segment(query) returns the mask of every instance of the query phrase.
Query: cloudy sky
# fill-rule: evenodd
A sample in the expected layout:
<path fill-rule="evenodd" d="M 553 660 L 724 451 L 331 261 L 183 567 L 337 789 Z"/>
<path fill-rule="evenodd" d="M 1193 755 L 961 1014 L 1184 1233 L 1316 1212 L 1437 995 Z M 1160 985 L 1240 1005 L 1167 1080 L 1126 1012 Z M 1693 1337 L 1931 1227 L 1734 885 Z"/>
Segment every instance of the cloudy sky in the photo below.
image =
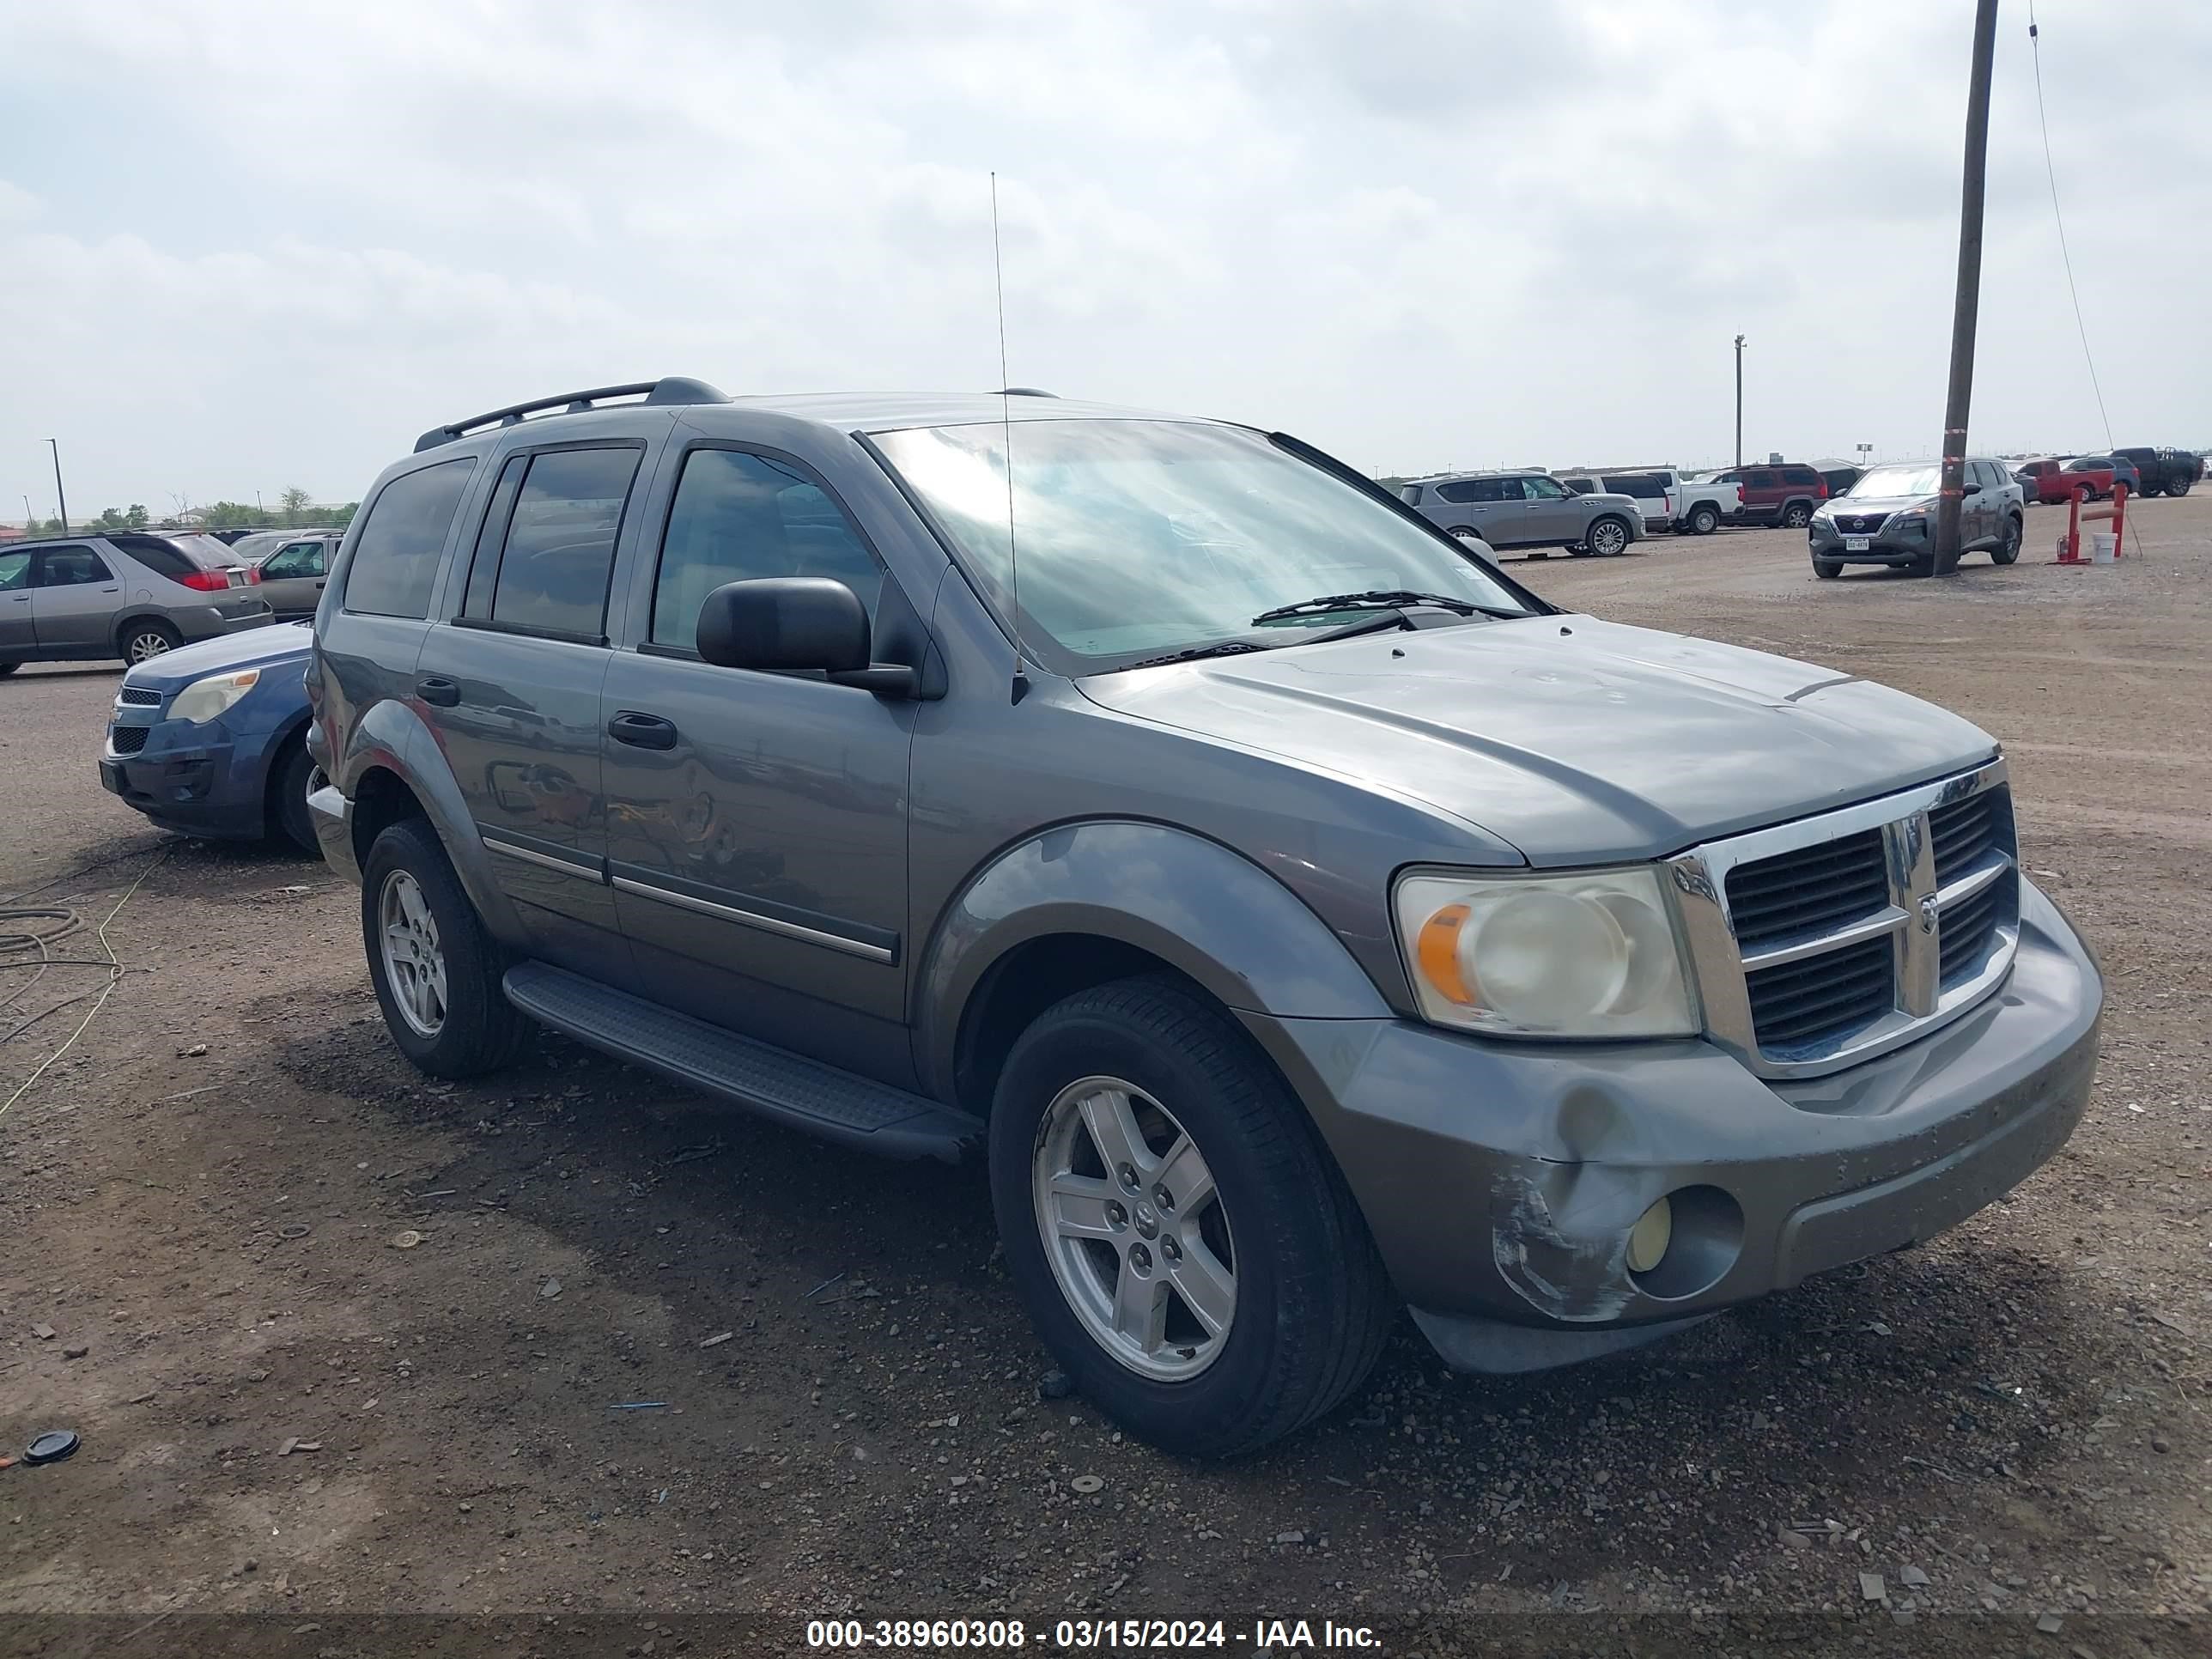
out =
<path fill-rule="evenodd" d="M 591 384 L 693 373 L 732 391 L 995 386 L 988 172 L 1000 173 L 1012 379 L 1071 394 L 1221 415 L 1290 428 L 1370 469 L 1729 459 L 1733 334 L 1747 334 L 1747 453 L 1928 453 L 1941 428 L 1971 6 L 1967 0 L 811 0 L 803 5 L 728 0 L 0 0 L 0 517 L 53 510 L 44 438 L 61 438 L 72 509 L 307 491 L 349 500 L 424 427 L 489 406 Z M 2197 0 L 2040 0 L 2045 83 L 2077 278 L 2116 442 L 2212 443 L 2212 8 Z M 1976 447 L 2088 448 L 2106 441 L 2067 299 L 2044 171 L 2023 0 L 2005 0 L 1996 62 Z"/>

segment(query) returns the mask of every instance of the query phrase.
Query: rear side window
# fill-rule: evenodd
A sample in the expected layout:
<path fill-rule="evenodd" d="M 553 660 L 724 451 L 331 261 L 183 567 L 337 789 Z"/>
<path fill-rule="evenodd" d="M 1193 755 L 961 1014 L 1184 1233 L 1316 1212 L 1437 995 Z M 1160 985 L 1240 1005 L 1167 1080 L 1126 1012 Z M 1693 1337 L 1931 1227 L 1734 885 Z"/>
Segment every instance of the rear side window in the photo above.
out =
<path fill-rule="evenodd" d="M 1665 494 L 1665 485 L 1656 475 L 1639 474 L 1609 477 L 1603 481 L 1608 493 L 1626 495 L 1641 500 L 1662 499 Z"/>
<path fill-rule="evenodd" d="M 1744 476 L 1744 482 L 1748 488 L 1774 488 L 1776 482 L 1775 473 L 1769 469 L 1752 469 L 1747 471 Z"/>
<path fill-rule="evenodd" d="M 443 550 L 464 490 L 476 464 L 474 457 L 459 457 L 395 478 L 376 496 L 356 544 L 344 581 L 343 610 L 356 613 L 418 619 L 426 617 Z"/>
<path fill-rule="evenodd" d="M 112 544 L 152 572 L 174 580 L 197 573 L 200 568 L 173 542 L 164 538 L 149 536 L 111 537 Z"/>
<path fill-rule="evenodd" d="M 1422 488 L 1419 484 L 1407 484 L 1401 486 L 1400 492 L 1401 500 L 1410 505 L 1418 505 L 1421 500 Z"/>
<path fill-rule="evenodd" d="M 1463 480 L 1438 486 L 1436 492 L 1441 500 L 1455 504 L 1498 502 L 1510 498 L 1517 501 L 1522 498 L 1518 481 L 1484 478 Z"/>
<path fill-rule="evenodd" d="M 51 547 L 44 550 L 37 585 L 49 588 L 89 585 L 111 580 L 111 571 L 93 549 L 83 546 Z"/>
<path fill-rule="evenodd" d="M 650 640 L 656 645 L 694 650 L 699 612 L 708 592 L 730 581 L 791 576 L 823 577 L 842 582 L 858 595 L 873 618 L 880 596 L 884 574 L 873 555 L 860 540 L 836 502 L 803 472 L 772 457 L 736 451 L 696 450 L 687 458 L 671 511 L 656 580 Z"/>
<path fill-rule="evenodd" d="M 643 450 L 636 446 L 544 452 L 532 457 L 513 507 L 493 585 L 489 620 L 520 630 L 603 642 L 609 580 L 622 518 Z"/>
<path fill-rule="evenodd" d="M 1811 486 L 1820 482 L 1820 475 L 1812 469 L 1804 467 L 1789 467 L 1782 470 L 1782 477 L 1784 483 L 1795 486 Z"/>

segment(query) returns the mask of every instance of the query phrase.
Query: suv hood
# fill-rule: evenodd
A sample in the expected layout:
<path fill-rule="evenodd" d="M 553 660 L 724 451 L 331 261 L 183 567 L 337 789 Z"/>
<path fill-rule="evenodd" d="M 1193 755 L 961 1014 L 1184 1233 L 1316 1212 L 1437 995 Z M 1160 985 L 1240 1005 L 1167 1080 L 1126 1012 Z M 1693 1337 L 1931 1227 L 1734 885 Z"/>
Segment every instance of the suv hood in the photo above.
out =
<path fill-rule="evenodd" d="M 124 677 L 124 684 L 167 691 L 174 690 L 202 677 L 223 672 L 268 667 L 293 661 L 304 665 L 314 641 L 311 625 L 279 623 L 180 647 L 130 669 Z"/>
<path fill-rule="evenodd" d="M 1853 803 L 1978 764 L 1996 753 L 1996 741 L 1969 722 L 1902 692 L 1774 655 L 1574 615 L 1374 635 L 1218 660 L 1085 678 L 1080 690 L 1104 708 L 1261 750 L 1425 802 L 1510 843 L 1534 866 L 1570 866 L 1659 858 L 1702 841 Z"/>
<path fill-rule="evenodd" d="M 1856 516 L 1894 513 L 1917 507 L 1932 506 L 1940 497 L 1922 494 L 1879 496 L 1862 496 L 1850 495 L 1832 498 L 1821 505 L 1818 515 L 1831 518 L 1838 514 Z"/>

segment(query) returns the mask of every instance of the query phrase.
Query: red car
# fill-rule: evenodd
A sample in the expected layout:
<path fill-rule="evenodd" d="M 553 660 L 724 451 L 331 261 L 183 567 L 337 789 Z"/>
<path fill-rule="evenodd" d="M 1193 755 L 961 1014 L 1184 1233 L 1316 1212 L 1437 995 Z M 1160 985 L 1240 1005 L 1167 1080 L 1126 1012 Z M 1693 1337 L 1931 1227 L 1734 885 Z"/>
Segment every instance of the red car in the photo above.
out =
<path fill-rule="evenodd" d="M 2124 471 L 2111 456 L 2085 456 L 2065 459 L 2045 458 L 2025 463 L 2014 475 L 2033 501 L 2045 504 L 2065 504 L 2073 494 L 2081 493 L 2092 501 L 2110 497 L 2117 478 L 2136 487 L 2131 467 Z"/>

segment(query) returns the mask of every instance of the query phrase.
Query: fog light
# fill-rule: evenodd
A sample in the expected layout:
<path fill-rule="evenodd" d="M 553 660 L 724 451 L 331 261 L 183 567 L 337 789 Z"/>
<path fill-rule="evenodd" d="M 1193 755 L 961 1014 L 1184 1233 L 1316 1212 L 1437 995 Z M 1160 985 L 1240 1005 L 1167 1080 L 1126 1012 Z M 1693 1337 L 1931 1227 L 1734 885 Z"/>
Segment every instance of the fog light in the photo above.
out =
<path fill-rule="evenodd" d="M 1672 1237 L 1672 1209 L 1669 1199 L 1662 1197 L 1644 1212 L 1629 1232 L 1626 1252 L 1626 1265 L 1632 1273 L 1644 1273 L 1655 1269 L 1664 1256 Z"/>

